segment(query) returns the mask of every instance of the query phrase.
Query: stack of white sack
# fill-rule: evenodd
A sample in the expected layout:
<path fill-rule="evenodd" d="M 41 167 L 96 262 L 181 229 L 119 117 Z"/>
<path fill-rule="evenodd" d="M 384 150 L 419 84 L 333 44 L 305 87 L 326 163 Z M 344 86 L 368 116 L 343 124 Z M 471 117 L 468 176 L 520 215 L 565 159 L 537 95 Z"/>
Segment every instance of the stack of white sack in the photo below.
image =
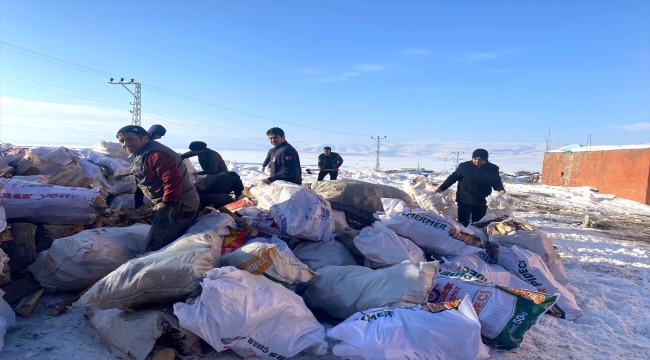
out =
<path fill-rule="evenodd" d="M 462 256 L 453 256 L 443 257 L 443 261 L 440 265 L 440 274 L 447 276 L 455 276 L 459 273 L 463 273 L 485 282 L 509 288 L 536 290 L 536 288 L 528 283 L 520 279 L 498 264 L 487 255 L 485 251 L 479 253 Z"/>
<path fill-rule="evenodd" d="M 558 293 L 551 295 L 531 290 L 504 287 L 486 283 L 480 279 L 465 273 L 449 273 L 443 270 L 437 276 L 434 288 L 430 293 L 429 302 L 434 303 L 440 302 L 455 301 L 467 296 L 472 300 L 472 304 L 481 324 L 481 332 L 485 342 L 491 346 L 503 350 L 512 350 L 518 348 L 523 340 L 526 332 L 535 325 L 540 317 L 555 304 L 559 297 Z"/>
<path fill-rule="evenodd" d="M 101 197 L 98 189 L 74 188 L 39 183 L 8 178 L 0 178 L 0 206 L 4 207 L 8 218 L 35 223 L 67 225 L 87 225 L 92 223 L 98 215 L 96 207 L 107 206 Z"/>
<path fill-rule="evenodd" d="M 458 212 L 457 205 L 454 198 L 454 190 L 450 188 L 440 193 L 436 193 L 434 189 L 427 189 L 427 184 L 425 180 L 419 181 L 406 180 L 403 185 L 403 190 L 413 198 L 420 208 L 433 211 L 440 215 L 453 219 L 458 216 Z"/>
<path fill-rule="evenodd" d="M 568 320 L 574 320 L 581 316 L 583 312 L 579 307 L 573 294 L 556 280 L 547 267 L 540 256 L 532 251 L 514 246 L 508 248 L 503 246 L 499 248 L 498 263 L 521 279 L 536 287 L 538 291 L 551 294 L 559 293 L 560 297 L 557 302 L 549 311 L 552 316 Z"/>
<path fill-rule="evenodd" d="M 80 291 L 101 279 L 127 261 L 145 252 L 146 241 L 151 225 L 136 224 L 128 227 L 104 228 L 86 230 L 69 237 L 57 239 L 50 248 L 40 253 L 36 261 L 28 268 L 38 282 L 47 290 Z"/>
<path fill-rule="evenodd" d="M 479 237 L 473 234 L 473 232 L 458 224 L 453 220 L 446 218 L 431 211 L 426 211 L 416 207 L 410 207 L 402 201 L 397 199 L 381 199 L 384 207 L 384 212 L 379 212 L 374 215 L 385 225 L 399 235 L 409 238 L 428 254 L 435 254 L 440 256 L 455 255 L 466 255 L 483 251 L 484 245 Z"/>
<path fill-rule="evenodd" d="M 414 263 L 426 262 L 425 254 L 418 246 L 409 239 L 399 236 L 393 231 L 377 220 L 374 224 L 361 230 L 360 234 L 353 239 L 354 244 L 369 262 L 370 267 L 374 269 L 391 266 L 402 262 L 408 260 Z"/>
<path fill-rule="evenodd" d="M 444 359 L 475 360 L 486 359 L 490 357 L 488 349 L 481 341 L 481 326 L 472 306 L 470 298 L 466 297 L 464 299 L 446 303 L 432 304 L 425 303 L 418 306 L 411 306 L 391 308 L 386 307 L 369 309 L 355 314 L 327 332 L 327 336 L 337 341 L 332 351 L 336 355 L 346 359 L 363 360 L 388 359 Z"/>
<path fill-rule="evenodd" d="M 202 290 L 200 297 L 189 304 L 177 302 L 174 306 L 174 313 L 178 318 L 181 326 L 198 335 L 216 350 L 220 352 L 231 349 L 243 358 L 270 359 L 287 359 L 303 351 L 318 355 L 324 355 L 327 350 L 324 327 L 318 322 L 299 296 L 282 286 L 264 277 L 251 274 L 232 267 L 224 267 L 208 271 L 201 284 Z"/>
<path fill-rule="evenodd" d="M 524 221 L 519 219 L 510 218 L 501 222 L 488 224 L 487 229 L 490 244 L 494 246 L 501 246 L 510 247 L 515 245 L 532 251 L 540 256 L 557 282 L 565 286 L 569 284 L 568 278 L 564 269 L 560 255 L 556 253 L 552 243 L 544 232 L 536 228 Z"/>
<path fill-rule="evenodd" d="M 409 304 L 417 304 L 426 302 L 429 292 L 433 286 L 438 269 L 438 261 L 424 262 L 417 264 L 406 261 L 391 267 L 375 270 L 360 266 L 326 266 L 318 270 L 304 296 L 306 303 L 312 308 L 323 310 L 333 317 L 344 319 L 359 311 L 379 307 Z"/>
<path fill-rule="evenodd" d="M 150 305 L 181 301 L 199 288 L 199 281 L 205 272 L 220 266 L 220 259 L 221 237 L 211 229 L 203 233 L 192 235 L 187 235 L 175 241 L 162 249 L 128 261 L 93 285 L 73 306 L 92 306 L 101 309 L 124 309 L 140 305 Z"/>
<path fill-rule="evenodd" d="M 262 184 L 251 188 L 251 193 L 258 202 L 258 207 L 265 210 L 269 210 L 273 218 L 283 234 L 314 241 L 325 240 L 331 240 L 334 236 L 334 221 L 332 217 L 332 210 L 329 202 L 313 191 L 302 186 L 283 181 L 276 181 L 269 185 Z"/>

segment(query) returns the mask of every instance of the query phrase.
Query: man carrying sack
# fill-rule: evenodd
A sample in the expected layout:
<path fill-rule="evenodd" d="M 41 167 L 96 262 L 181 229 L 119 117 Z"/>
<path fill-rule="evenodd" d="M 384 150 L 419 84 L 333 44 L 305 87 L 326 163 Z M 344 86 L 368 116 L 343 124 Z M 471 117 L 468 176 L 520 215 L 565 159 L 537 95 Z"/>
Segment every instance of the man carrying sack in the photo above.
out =
<path fill-rule="evenodd" d="M 176 152 L 156 141 L 150 140 L 147 131 L 139 126 L 130 125 L 122 128 L 117 132 L 117 138 L 125 151 L 133 155 L 130 171 L 135 176 L 138 188 L 154 203 L 154 210 L 152 216 L 152 225 L 147 240 L 147 250 L 154 251 L 162 248 L 178 238 L 190 227 L 199 205 L 199 196 L 189 177 L 187 170 L 180 157 Z"/>

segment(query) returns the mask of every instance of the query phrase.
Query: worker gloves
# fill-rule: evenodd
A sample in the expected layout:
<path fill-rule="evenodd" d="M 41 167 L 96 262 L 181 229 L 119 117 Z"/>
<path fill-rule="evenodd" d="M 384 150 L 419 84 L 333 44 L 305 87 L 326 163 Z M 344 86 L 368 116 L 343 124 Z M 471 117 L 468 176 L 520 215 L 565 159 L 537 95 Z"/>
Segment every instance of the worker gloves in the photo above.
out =
<path fill-rule="evenodd" d="M 172 222 L 172 217 L 173 205 L 171 204 L 167 204 L 163 203 L 156 211 L 156 215 L 154 219 L 153 220 L 154 224 L 159 225 L 170 225 Z"/>

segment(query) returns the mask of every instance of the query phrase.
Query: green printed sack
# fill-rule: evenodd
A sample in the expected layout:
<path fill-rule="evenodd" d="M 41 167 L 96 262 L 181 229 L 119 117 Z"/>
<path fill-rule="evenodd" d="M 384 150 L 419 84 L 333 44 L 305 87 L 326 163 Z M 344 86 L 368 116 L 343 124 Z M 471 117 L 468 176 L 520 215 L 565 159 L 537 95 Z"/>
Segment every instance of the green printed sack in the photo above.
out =
<path fill-rule="evenodd" d="M 484 343 L 499 350 L 514 350 L 519 348 L 524 339 L 525 333 L 536 324 L 538 320 L 558 299 L 558 294 L 551 295 L 529 290 L 509 288 L 483 282 L 467 273 L 459 272 L 454 273 L 443 269 L 438 274 L 434 288 L 429 294 L 429 303 L 455 301 L 468 295 L 481 324 L 481 334 Z"/>

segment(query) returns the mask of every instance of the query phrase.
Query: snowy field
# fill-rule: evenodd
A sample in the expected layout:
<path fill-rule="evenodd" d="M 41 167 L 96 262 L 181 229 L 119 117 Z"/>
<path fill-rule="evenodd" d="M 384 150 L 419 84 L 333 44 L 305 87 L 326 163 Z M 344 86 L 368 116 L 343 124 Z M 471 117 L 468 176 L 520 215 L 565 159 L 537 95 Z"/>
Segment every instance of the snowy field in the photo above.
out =
<path fill-rule="evenodd" d="M 650 359 L 650 206 L 594 192 L 586 188 L 568 188 L 539 185 L 506 184 L 506 188 L 515 200 L 515 215 L 539 227 L 546 232 L 563 258 L 564 266 L 571 283 L 570 288 L 585 314 L 573 323 L 545 315 L 528 334 L 520 349 L 513 352 L 492 352 L 494 359 Z M 98 337 L 88 327 L 81 308 L 74 308 L 69 312 L 57 317 L 49 317 L 48 311 L 71 294 L 46 294 L 29 318 L 18 317 L 16 326 L 9 330 L 5 337 L 5 347 L 0 355 L 2 359 L 116 359 L 113 355 L 99 343 Z M 406 175 L 390 175 L 369 170 L 368 160 L 355 166 L 355 160 L 346 157 L 346 162 L 340 174 L 340 178 L 352 178 L 401 187 Z M 257 165 L 245 163 L 261 163 L 265 154 L 232 154 L 222 153 L 226 159 L 237 158 L 241 163 L 229 162 L 229 168 L 238 172 L 247 186 L 265 177 Z M 586 214 L 603 224 L 601 229 L 583 228 L 579 225 Z M 212 353 L 207 358 L 240 359 L 236 354 L 228 351 L 220 354 Z M 296 358 L 336 359 L 331 353 L 332 343 L 327 356 L 302 355 Z M 305 175 L 302 182 L 314 182 L 316 175 Z M 324 325 L 329 328 L 334 325 L 329 319 Z M 417 164 L 402 165 L 398 167 L 415 167 Z M 304 159 L 304 166 L 313 163 Z M 429 180 L 442 181 L 445 177 Z M 393 168 L 388 164 L 382 168 Z"/>

